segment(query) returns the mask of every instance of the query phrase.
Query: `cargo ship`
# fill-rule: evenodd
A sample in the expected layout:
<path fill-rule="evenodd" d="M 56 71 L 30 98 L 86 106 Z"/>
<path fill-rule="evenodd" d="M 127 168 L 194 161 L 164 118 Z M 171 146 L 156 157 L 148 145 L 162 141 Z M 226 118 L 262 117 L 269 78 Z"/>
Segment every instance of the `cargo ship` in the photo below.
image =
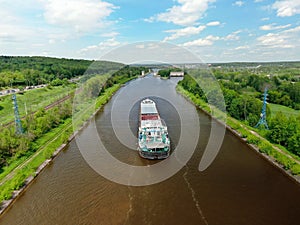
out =
<path fill-rule="evenodd" d="M 139 124 L 138 135 L 138 150 L 141 157 L 148 159 L 164 159 L 168 157 L 170 153 L 170 141 L 168 133 L 167 127 L 161 119 L 156 107 L 156 103 L 148 98 L 141 101 L 140 106 Z"/>

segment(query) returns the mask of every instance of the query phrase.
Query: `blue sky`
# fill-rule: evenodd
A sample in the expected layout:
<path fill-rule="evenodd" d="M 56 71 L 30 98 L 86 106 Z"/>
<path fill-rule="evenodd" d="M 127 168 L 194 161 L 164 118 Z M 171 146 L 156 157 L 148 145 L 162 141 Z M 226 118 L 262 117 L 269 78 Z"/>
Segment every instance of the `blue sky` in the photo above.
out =
<path fill-rule="evenodd" d="M 37 55 L 72 58 L 97 59 L 102 55 L 112 49 L 123 45 L 145 41 L 156 41 L 169 42 L 188 49 L 197 55 L 205 62 L 260 61 L 273 61 L 300 60 L 300 0 L 170 0 L 67 0 L 0 0 L 0 55 Z"/>

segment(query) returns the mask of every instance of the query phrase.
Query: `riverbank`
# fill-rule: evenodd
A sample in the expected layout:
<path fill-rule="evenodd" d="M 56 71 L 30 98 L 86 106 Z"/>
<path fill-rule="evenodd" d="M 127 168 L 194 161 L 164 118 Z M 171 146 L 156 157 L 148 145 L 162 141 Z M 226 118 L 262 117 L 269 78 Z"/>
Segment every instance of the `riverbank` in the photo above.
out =
<path fill-rule="evenodd" d="M 65 132 L 56 133 L 56 136 L 53 141 L 58 139 L 60 136 L 60 139 L 55 142 L 56 146 L 43 146 L 44 151 L 38 151 L 38 154 L 34 154 L 30 159 L 27 164 L 24 163 L 23 167 L 16 171 L 13 177 L 9 180 L 3 184 L 2 188 L 7 193 L 1 194 L 8 199 L 1 202 L 0 209 L 0 216 L 5 213 L 5 211 L 11 207 L 14 202 L 21 196 L 40 173 L 47 167 L 62 150 L 64 150 L 68 143 L 74 139 L 80 130 L 82 130 L 102 107 L 109 101 L 116 91 L 126 83 L 131 80 L 136 78 L 135 76 L 130 78 L 120 79 L 119 83 L 115 84 L 111 87 L 105 89 L 105 90 L 96 100 L 96 104 L 92 107 L 87 108 L 80 117 L 81 118 L 74 121 L 70 121 L 59 129 Z M 5 189 L 5 185 L 10 188 Z M 24 168 L 25 171 L 21 170 Z M 12 192 L 9 190 L 13 190 Z"/>
<path fill-rule="evenodd" d="M 1 189 L 1 200 L 0 215 L 4 213 L 13 203 L 26 189 L 33 181 L 42 171 L 57 155 L 66 145 L 66 137 L 72 133 L 72 123 L 69 117 L 65 122 L 50 132 L 46 134 L 38 140 L 45 139 L 45 141 L 40 141 L 45 144 L 39 148 L 35 153 L 19 165 L 12 171 L 2 180 Z"/>
<path fill-rule="evenodd" d="M 192 103 L 198 107 L 204 112 L 218 122 L 224 125 L 230 131 L 248 145 L 252 149 L 255 151 L 262 157 L 286 175 L 291 179 L 300 185 L 300 162 L 289 154 L 282 151 L 267 140 L 261 136 L 256 132 L 237 120 L 226 115 L 215 107 L 210 107 L 206 102 L 199 98 L 197 98 L 192 94 L 179 85 L 177 85 L 176 89 L 178 93 L 179 93 Z M 226 116 L 226 123 L 224 120 Z"/>

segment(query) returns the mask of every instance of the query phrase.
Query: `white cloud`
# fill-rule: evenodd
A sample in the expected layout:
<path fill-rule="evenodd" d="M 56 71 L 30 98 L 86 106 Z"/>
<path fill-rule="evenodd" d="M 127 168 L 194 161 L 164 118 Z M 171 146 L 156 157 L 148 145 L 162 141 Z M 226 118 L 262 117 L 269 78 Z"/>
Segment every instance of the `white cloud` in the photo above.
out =
<path fill-rule="evenodd" d="M 32 31 L 23 27 L 12 25 L 14 24 L 0 24 L 0 42 L 4 42 L 2 43 L 9 42 L 11 43 L 16 42 L 21 42 L 33 34 Z"/>
<path fill-rule="evenodd" d="M 277 16 L 282 17 L 287 17 L 292 16 L 298 14 L 300 14 L 300 0 L 277 0 L 271 7 L 277 11 Z"/>
<path fill-rule="evenodd" d="M 244 5 L 246 3 L 242 1 L 237 1 L 232 4 L 235 6 L 236 6 L 240 7 Z"/>
<path fill-rule="evenodd" d="M 213 45 L 214 41 L 220 40 L 220 37 L 211 35 L 207 36 L 206 38 L 194 40 L 194 41 L 187 42 L 181 45 L 181 46 L 186 47 L 196 47 L 209 46 Z"/>
<path fill-rule="evenodd" d="M 267 21 L 271 19 L 269 17 L 265 17 L 260 20 L 262 21 Z"/>
<path fill-rule="evenodd" d="M 44 16 L 46 20 L 49 24 L 55 25 L 62 26 L 73 29 L 78 32 L 85 32 L 97 27 L 103 27 L 107 23 L 106 19 L 116 8 L 113 4 L 99 0 L 40 0 L 44 8 Z"/>
<path fill-rule="evenodd" d="M 111 39 L 108 39 L 99 43 L 98 45 L 94 45 L 88 46 L 87 47 L 80 50 L 79 53 L 83 55 L 94 55 L 92 56 L 98 55 L 98 56 L 103 54 L 106 52 L 107 52 L 112 49 L 121 45 L 121 43 L 114 38 L 109 38 Z"/>
<path fill-rule="evenodd" d="M 115 38 L 112 38 L 107 40 L 103 42 L 102 42 L 98 45 L 100 48 L 101 49 L 105 49 L 115 47 L 120 45 L 121 44 L 120 42 L 115 40 Z"/>
<path fill-rule="evenodd" d="M 215 41 L 234 41 L 239 40 L 238 32 L 239 33 L 242 31 L 238 30 L 228 35 L 223 37 L 210 35 L 204 38 L 202 38 L 195 40 L 184 43 L 179 46 L 188 47 L 196 47 L 205 46 L 209 46 L 213 45 Z"/>
<path fill-rule="evenodd" d="M 257 38 L 258 41 L 260 45 L 265 47 L 272 48 L 292 48 L 297 46 L 299 47 L 300 46 L 300 42 L 298 38 L 298 37 L 300 33 L 300 26 L 295 28 L 294 28 L 282 31 L 283 32 L 273 33 L 269 33 L 260 37 Z"/>
<path fill-rule="evenodd" d="M 216 41 L 221 39 L 219 38 L 221 37 L 217 36 L 210 35 L 206 37 L 207 40 Z"/>
<path fill-rule="evenodd" d="M 224 37 L 223 36 L 223 40 L 228 41 L 235 41 L 240 39 L 241 38 L 237 35 L 242 31 L 239 30 L 237 31 L 236 31 Z"/>
<path fill-rule="evenodd" d="M 1 19 L 0 23 L 2 24 L 14 22 L 20 22 L 20 19 L 15 16 L 12 12 L 7 11 L 7 9 L 3 8 L 5 9 L 1 8 L 0 11 L 0 15 Z"/>
<path fill-rule="evenodd" d="M 158 14 L 145 20 L 149 22 L 150 22 L 155 20 L 169 23 L 173 23 L 177 25 L 188 26 L 194 25 L 204 14 L 207 10 L 209 6 L 209 4 L 215 2 L 215 0 L 200 0 L 202 1 L 196 0 L 176 0 L 179 4 L 180 5 L 175 5 L 167 10 L 166 12 Z"/>
<path fill-rule="evenodd" d="M 110 38 L 118 36 L 120 34 L 117 32 L 114 31 L 110 32 L 101 34 L 102 37 L 110 37 Z"/>
<path fill-rule="evenodd" d="M 219 26 L 221 23 L 218 21 L 213 21 L 206 24 L 208 26 Z"/>
<path fill-rule="evenodd" d="M 209 46 L 213 45 L 213 42 L 211 40 L 203 39 L 199 39 L 192 41 L 184 43 L 183 45 L 182 43 L 182 46 L 187 47 L 193 47 L 197 46 L 195 47 L 205 46 Z"/>
<path fill-rule="evenodd" d="M 293 34 L 295 34 L 300 33 L 300 26 L 293 28 L 283 31 L 282 33 Z"/>
<path fill-rule="evenodd" d="M 164 41 L 168 41 L 177 39 L 181 37 L 189 36 L 193 35 L 198 34 L 206 28 L 206 26 L 201 25 L 203 26 L 193 27 L 193 26 L 182 28 L 184 29 L 168 30 L 164 32 L 173 33 L 171 36 L 165 38 Z"/>
<path fill-rule="evenodd" d="M 139 49 L 144 49 L 145 48 L 145 44 L 137 44 L 135 47 Z"/>
<path fill-rule="evenodd" d="M 11 42 L 9 43 L 23 41 L 30 36 L 32 36 L 34 33 L 31 28 L 27 27 L 24 23 L 23 19 L 19 17 L 13 12 L 10 9 L 2 7 L 1 9 L 0 7 L 0 19 L 1 17 L 0 24 L 0 41 L 5 42 Z"/>
<path fill-rule="evenodd" d="M 54 39 L 49 39 L 48 43 L 51 44 L 55 44 L 56 42 L 56 40 Z"/>
<path fill-rule="evenodd" d="M 266 46 L 277 45 L 282 44 L 284 41 L 284 39 L 280 37 L 280 35 L 272 33 L 268 33 L 267 35 L 264 35 L 256 39 L 263 45 L 268 45 Z"/>
<path fill-rule="evenodd" d="M 155 17 L 153 15 L 152 17 L 143 19 L 144 22 L 153 23 L 155 21 Z"/>
<path fill-rule="evenodd" d="M 262 36 L 258 38 L 257 39 L 262 46 L 272 48 L 291 48 L 294 46 L 292 45 L 287 43 L 286 38 L 286 37 L 280 34 L 271 33 L 267 33 L 269 34 Z"/>
<path fill-rule="evenodd" d="M 243 45 L 245 46 L 239 46 L 234 49 L 236 50 L 245 50 L 251 48 L 247 45 Z"/>
<path fill-rule="evenodd" d="M 274 26 L 277 24 L 273 23 L 272 24 L 260 26 L 260 28 L 258 29 L 266 31 L 275 30 L 283 29 L 287 28 L 291 26 L 291 24 L 283 25 Z"/>
<path fill-rule="evenodd" d="M 255 3 L 259 3 L 265 1 L 263 0 L 254 0 Z"/>

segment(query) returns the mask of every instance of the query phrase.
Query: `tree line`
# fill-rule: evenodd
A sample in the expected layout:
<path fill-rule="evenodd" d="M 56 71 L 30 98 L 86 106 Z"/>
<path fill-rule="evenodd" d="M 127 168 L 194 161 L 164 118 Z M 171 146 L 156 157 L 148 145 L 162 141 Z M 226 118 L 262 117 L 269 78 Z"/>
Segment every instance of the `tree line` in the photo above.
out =
<path fill-rule="evenodd" d="M 216 77 L 220 82 L 223 86 L 229 89 L 234 90 L 242 94 L 246 92 L 251 94 L 257 98 L 260 98 L 260 93 L 262 93 L 266 87 L 268 89 L 268 102 L 282 105 L 298 110 L 300 109 L 300 82 L 299 77 L 290 75 L 261 75 L 253 74 L 248 71 L 226 72 L 222 72 L 222 70 L 213 70 Z"/>
<path fill-rule="evenodd" d="M 227 113 L 232 117 L 245 122 L 251 126 L 255 126 L 255 125 L 259 119 L 262 105 L 261 101 L 254 97 L 240 94 L 236 91 L 228 88 L 222 85 L 220 86 L 222 93 L 218 92 L 214 90 L 206 91 L 205 94 L 193 77 L 187 74 L 181 82 L 177 83 L 180 85 L 186 90 L 195 95 L 196 97 L 201 98 L 208 103 L 208 99 L 210 99 L 210 104 L 214 105 L 220 109 L 219 101 L 222 97 L 218 95 L 222 94 L 224 96 L 224 100 Z M 271 111 L 267 107 L 268 112 Z"/>
<path fill-rule="evenodd" d="M 251 77 L 242 77 L 243 81 L 240 82 L 240 86 L 233 82 L 224 81 L 219 83 L 223 94 L 227 112 L 230 116 L 251 126 L 254 127 L 259 120 L 262 107 L 262 93 L 255 94 L 253 95 L 245 94 L 241 91 L 244 85 L 248 85 L 252 88 L 255 88 L 253 84 L 257 84 L 255 80 L 256 76 Z M 279 144 L 285 147 L 291 152 L 300 156 L 300 117 L 291 116 L 287 117 L 282 113 L 278 113 L 271 117 L 270 109 L 267 105 L 267 119 L 269 122 L 269 129 L 264 134 L 267 139 L 276 144 Z M 179 83 L 183 88 L 191 93 L 198 98 L 200 98 L 207 102 L 210 99 L 220 99 L 219 93 L 213 90 L 204 93 L 198 84 L 195 79 L 201 79 L 201 76 L 196 78 L 187 74 Z M 218 101 L 210 101 L 210 104 L 214 105 L 219 108 Z M 296 90 L 286 90 L 285 94 L 291 93 Z M 299 83 L 295 84 L 291 84 L 291 87 L 298 87 Z M 298 96 L 292 98 L 296 100 Z"/>
<path fill-rule="evenodd" d="M 122 64 L 112 62 L 102 61 L 76 60 L 78 59 L 64 59 L 45 57 L 34 57 L 4 56 L 0 56 L 0 87 L 17 86 L 29 86 L 48 83 L 56 79 L 70 79 L 87 73 L 90 74 L 101 74 L 106 73 L 113 70 L 115 71 L 119 69 L 122 65 Z"/>

